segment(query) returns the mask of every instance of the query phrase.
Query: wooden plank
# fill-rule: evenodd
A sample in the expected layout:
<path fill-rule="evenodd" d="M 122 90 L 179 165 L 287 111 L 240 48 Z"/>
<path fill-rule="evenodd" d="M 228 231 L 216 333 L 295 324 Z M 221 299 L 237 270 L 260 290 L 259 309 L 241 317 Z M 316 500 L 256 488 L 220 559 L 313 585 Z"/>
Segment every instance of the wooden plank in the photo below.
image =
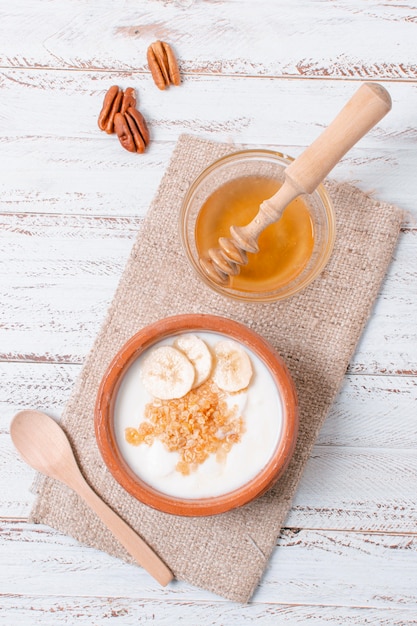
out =
<path fill-rule="evenodd" d="M 330 122 L 358 88 L 356 83 L 321 80 L 260 79 L 256 77 L 222 77 L 206 75 L 192 77 L 180 87 L 162 92 L 157 90 L 149 77 L 124 72 L 56 71 L 4 69 L 1 75 L 0 86 L 3 96 L 0 109 L 4 122 L 0 130 L 3 138 L 47 136 L 60 138 L 71 137 L 80 139 L 80 148 L 86 138 L 100 137 L 102 142 L 118 148 L 117 140 L 98 129 L 97 121 L 105 92 L 114 82 L 124 88 L 131 86 L 137 90 L 139 108 L 148 120 L 153 140 L 175 140 L 180 132 L 194 132 L 213 139 L 246 143 L 304 146 L 311 142 Z M 361 146 L 375 150 L 388 142 L 394 147 L 411 142 L 415 136 L 416 123 L 407 103 L 415 97 L 417 85 L 413 83 L 393 83 L 381 81 L 389 91 L 393 101 L 393 109 L 361 142 Z M 113 154 L 122 155 L 129 161 L 140 162 L 145 158 L 117 149 Z"/>
<path fill-rule="evenodd" d="M 140 217 L 145 215 L 165 171 L 175 145 L 175 141 L 154 141 L 144 155 L 130 155 L 121 148 L 115 137 L 94 137 L 83 138 L 37 136 L 33 137 L 0 139 L 3 157 L 2 161 L 3 175 L 0 181 L 1 203 L 2 210 L 11 213 L 39 212 L 44 213 Z M 404 220 L 404 224 L 413 226 L 417 215 L 414 173 L 417 169 L 417 155 L 412 141 L 403 138 L 394 146 L 389 138 L 375 149 L 358 145 L 353 152 L 348 154 L 332 173 L 332 178 L 342 182 L 352 182 L 366 193 L 370 193 L 376 198 L 399 206 L 409 213 Z M 265 137 L 263 142 L 252 133 L 245 133 L 249 136 L 243 138 L 245 147 L 277 150 L 295 156 L 301 152 L 300 146 L 283 143 L 277 136 L 275 144 Z M 198 134 L 217 141 L 228 140 L 234 136 L 237 142 L 238 132 L 227 137 L 221 132 L 210 134 L 207 129 Z M 163 134 L 168 123 L 161 120 L 161 126 L 156 132 Z M 294 133 L 294 139 L 303 140 Z"/>
<path fill-rule="evenodd" d="M 373 530 L 380 532 L 414 532 L 417 524 L 417 507 L 415 501 L 415 478 L 417 470 L 417 462 L 414 450 L 351 448 L 333 447 L 316 445 L 313 449 L 295 496 L 285 525 L 292 528 Z M 17 520 L 26 519 L 34 502 L 34 496 L 29 490 L 36 474 L 20 460 L 8 436 L 0 435 L 0 447 L 2 454 L 0 468 L 4 485 L 0 505 L 0 515 L 5 519 Z"/>
<path fill-rule="evenodd" d="M 115 137 L 100 137 L 98 129 L 96 138 L 62 138 L 42 136 L 4 140 L 2 144 L 2 165 L 4 173 L 0 181 L 1 206 L 4 213 L 49 213 L 71 215 L 141 218 L 145 215 L 157 189 L 172 153 L 174 142 L 162 142 L 143 155 L 131 155 L 122 149 Z"/>
<path fill-rule="evenodd" d="M 417 379 L 411 377 L 365 376 L 347 375 L 341 390 L 319 435 L 294 498 L 286 525 L 294 527 L 320 528 L 367 529 L 415 532 L 417 519 L 417 509 L 415 501 L 415 474 L 417 431 L 415 421 L 417 397 Z"/>
<path fill-rule="evenodd" d="M 254 603 L 273 603 L 277 605 L 317 605 L 417 610 L 416 538 L 412 535 L 402 535 L 302 530 L 297 532 L 284 531 L 280 537 L 265 572 L 262 582 L 252 598 Z M 46 527 L 5 523 L 0 532 L 0 542 L 3 566 L 0 573 L 0 586 L 3 595 L 38 597 L 48 596 L 118 598 L 144 598 L 148 600 L 202 602 L 214 602 L 220 599 L 213 594 L 176 580 L 164 590 L 140 568 L 125 563 L 93 549 L 80 546 L 77 542 Z"/>
<path fill-rule="evenodd" d="M 417 509 L 415 501 L 415 476 L 417 471 L 415 410 L 417 395 L 417 380 L 411 377 L 367 376 L 347 376 L 343 387 L 318 438 L 297 491 L 286 525 L 293 527 L 382 530 L 388 532 L 414 532 L 417 525 Z M 34 500 L 30 489 L 35 473 L 21 461 L 13 447 L 8 434 L 8 425 L 14 413 L 26 407 L 38 408 L 58 419 L 70 394 L 80 367 L 67 365 L 18 363 L 0 363 L 0 412 L 2 419 L 0 433 L 0 473 L 3 485 L 0 501 L 0 516 L 5 519 L 26 519 Z"/>
<path fill-rule="evenodd" d="M 378 531 L 415 532 L 417 520 L 417 507 L 415 501 L 415 478 L 417 471 L 417 461 L 414 449 L 410 450 L 379 450 L 363 448 L 334 448 L 315 446 L 310 457 L 293 502 L 291 512 L 285 524 L 291 527 L 297 526 L 311 528 L 351 528 L 357 530 L 368 529 Z"/>
<path fill-rule="evenodd" d="M 380 532 L 414 532 L 417 524 L 417 507 L 415 501 L 415 477 L 417 470 L 417 461 L 413 450 L 380 450 L 361 448 L 337 448 L 314 446 L 295 496 L 285 525 L 291 528 L 372 530 Z M 4 484 L 0 507 L 0 514 L 3 519 L 16 520 L 26 519 L 35 500 L 30 488 L 36 473 L 19 460 L 8 436 L 0 435 L 0 447 L 2 454 L 0 469 Z"/>
<path fill-rule="evenodd" d="M 270 626 L 274 624 L 289 623 L 293 625 L 320 625 L 339 626 L 345 624 L 361 626 L 366 623 L 382 626 L 410 626 L 417 623 L 414 610 L 403 607 L 389 608 L 348 607 L 311 605 L 307 606 L 252 602 L 244 606 L 232 603 L 219 601 L 160 600 L 151 600 L 137 596 L 133 598 L 121 597 L 100 597 L 36 596 L 26 595 L 3 596 L 0 600 L 4 618 L 0 612 L 0 625 L 26 626 L 34 623 L 44 626 L 74 625 L 81 626 L 107 626 L 110 620 L 121 618 L 124 624 L 149 623 L 153 622 L 161 626 L 206 624 L 208 626 L 242 626 L 255 623 L 259 626 Z"/>
<path fill-rule="evenodd" d="M 3 214 L 0 218 L 0 239 L 2 263 L 0 270 L 0 297 L 3 306 L 0 311 L 0 359 L 23 360 L 81 363 L 93 343 L 119 280 L 140 224 L 137 218 L 115 218 L 25 214 L 15 215 Z M 417 372 L 417 348 L 415 318 L 416 293 L 414 273 L 408 270 L 414 265 L 417 230 L 406 229 L 402 236 L 392 264 L 369 323 L 352 361 L 351 371 L 371 373 L 387 373 L 410 374 Z"/>
<path fill-rule="evenodd" d="M 415 417 L 415 410 L 417 387 L 417 378 L 409 376 L 369 375 L 349 374 L 345 376 L 343 385 L 317 438 L 317 445 L 324 449 L 326 446 L 335 448 L 348 447 L 399 450 L 411 450 L 417 447 L 417 423 Z M 17 411 L 30 407 L 48 412 L 52 417 L 59 419 L 73 389 L 81 369 L 81 365 L 22 362 L 0 362 L 0 435 L 7 435 L 9 422 Z"/>
<path fill-rule="evenodd" d="M 62 362 L 81 362 L 98 331 L 130 251 L 133 238 L 139 226 L 138 221 L 124 218 L 91 218 L 40 216 L 27 215 L 18 217 L 2 216 L 1 221 L 4 227 L 5 244 L 8 248 L 2 270 L 2 284 L 6 291 L 1 314 L 5 339 L 1 358 L 16 360 L 54 361 L 60 352 L 58 360 Z M 12 327 L 22 333 L 21 340 L 14 344 Z M 45 264 L 45 253 L 52 256 Z M 50 242 L 44 247 L 45 236 Z"/>
<path fill-rule="evenodd" d="M 157 92 L 147 76 L 126 73 L 4 70 L 0 78 L 0 114 L 4 121 L 0 129 L 5 175 L 0 182 L 1 199 L 9 210 L 64 212 L 133 215 L 144 215 L 166 167 L 175 141 L 180 133 L 193 133 L 205 138 L 251 147 L 274 149 L 296 156 L 315 139 L 352 95 L 357 87 L 347 82 L 320 80 L 260 80 L 256 78 L 199 76 L 193 77 L 180 88 L 166 92 Z M 415 148 L 416 122 L 407 104 L 417 97 L 417 84 L 385 83 L 393 98 L 393 109 L 386 118 L 354 147 L 331 174 L 336 180 L 350 181 L 380 199 L 397 204 L 416 217 L 415 201 L 417 186 L 414 175 L 417 165 Z M 116 137 L 107 135 L 98 129 L 97 120 L 105 91 L 113 83 L 136 86 L 139 96 L 139 107 L 147 119 L 151 134 L 151 143 L 145 155 L 131 154 L 122 149 Z"/>
<path fill-rule="evenodd" d="M 417 241 L 417 230 L 406 229 L 401 235 L 390 266 L 381 287 L 379 295 L 371 312 L 371 316 L 357 346 L 349 367 L 350 372 L 393 374 L 416 375 L 417 371 L 414 348 L 410 349 L 411 345 L 417 348 L 416 309 L 417 287 L 415 267 L 411 251 L 415 248 Z"/>
<path fill-rule="evenodd" d="M 411 450 L 417 448 L 417 423 L 415 418 L 417 397 L 417 378 L 409 376 L 367 376 L 350 374 L 346 376 L 341 390 L 317 438 L 317 445 L 334 447 L 379 448 L 394 450 Z"/>
<path fill-rule="evenodd" d="M 122 10 L 113 4 L 90 6 L 65 0 L 55 3 L 53 12 L 47 4 L 26 0 L 3 12 L 0 31 L 2 45 L 1 66 L 34 68 L 45 67 L 110 70 L 147 71 L 146 48 L 155 39 L 165 39 L 175 46 L 182 73 L 229 74 L 314 78 L 318 76 L 347 79 L 370 79 L 413 80 L 417 75 L 415 60 L 415 6 L 413 2 L 392 5 L 381 0 L 364 3 L 359 0 L 311 3 L 306 0 L 294 0 L 290 5 L 284 0 L 259 2 L 255 12 L 251 0 L 220 0 L 202 3 L 185 0 L 149 4 L 126 0 Z"/>

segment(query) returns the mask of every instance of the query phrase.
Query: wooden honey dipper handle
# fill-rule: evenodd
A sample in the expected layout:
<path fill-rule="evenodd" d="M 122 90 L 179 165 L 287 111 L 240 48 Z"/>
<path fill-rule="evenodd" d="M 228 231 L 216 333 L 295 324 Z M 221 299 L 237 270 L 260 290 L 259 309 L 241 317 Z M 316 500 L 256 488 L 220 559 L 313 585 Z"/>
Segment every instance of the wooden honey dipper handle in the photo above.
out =
<path fill-rule="evenodd" d="M 372 128 L 388 113 L 392 105 L 390 96 L 386 89 L 377 83 L 364 83 L 355 93 L 331 123 L 315 141 L 295 160 L 286 169 L 286 178 L 290 179 L 293 186 L 300 190 L 300 193 L 312 193 L 347 152 Z"/>
<path fill-rule="evenodd" d="M 272 197 L 262 202 L 256 216 L 248 225 L 241 227 L 232 226 L 230 230 L 231 238 L 220 238 L 219 247 L 208 250 L 208 257 L 200 259 L 200 265 L 207 275 L 217 283 L 226 284 L 231 276 L 240 272 L 240 266 L 247 262 L 246 252 L 256 253 L 259 249 L 257 242 L 260 233 L 269 225 L 279 220 L 286 206 L 300 194 L 311 194 L 346 153 L 376 124 L 391 110 L 391 97 L 384 87 L 376 83 L 363 83 L 336 117 L 317 139 L 297 158 L 285 169 L 284 183 Z"/>
<path fill-rule="evenodd" d="M 376 123 L 382 119 L 391 108 L 391 97 L 384 87 L 375 83 L 364 83 L 355 93 L 331 123 L 315 141 L 296 159 L 285 169 L 285 181 L 281 188 L 270 198 L 263 202 L 258 213 L 251 223 L 244 227 L 232 227 L 231 232 L 234 243 L 244 250 L 251 252 L 258 252 L 257 240 L 261 232 L 270 224 L 279 220 L 286 207 L 294 198 L 303 193 L 311 194 L 340 160 Z"/>

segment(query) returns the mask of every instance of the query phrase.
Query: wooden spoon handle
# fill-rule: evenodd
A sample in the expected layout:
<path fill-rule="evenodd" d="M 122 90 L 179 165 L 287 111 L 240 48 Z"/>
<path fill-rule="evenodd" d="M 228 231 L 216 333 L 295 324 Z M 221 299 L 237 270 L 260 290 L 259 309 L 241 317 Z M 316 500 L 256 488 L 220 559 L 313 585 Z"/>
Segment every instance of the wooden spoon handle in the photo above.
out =
<path fill-rule="evenodd" d="M 391 99 L 389 93 L 380 84 L 368 82 L 362 85 L 355 93 L 336 117 L 320 136 L 293 162 L 288 166 L 285 173 L 286 177 L 300 193 L 312 193 L 350 148 L 361 138 L 379 121 L 386 115 L 391 108 Z"/>
<path fill-rule="evenodd" d="M 171 571 L 147 543 L 97 495 L 80 474 L 80 480 L 71 485 L 109 529 L 128 552 L 141 566 L 163 586 L 166 586 L 174 577 Z"/>

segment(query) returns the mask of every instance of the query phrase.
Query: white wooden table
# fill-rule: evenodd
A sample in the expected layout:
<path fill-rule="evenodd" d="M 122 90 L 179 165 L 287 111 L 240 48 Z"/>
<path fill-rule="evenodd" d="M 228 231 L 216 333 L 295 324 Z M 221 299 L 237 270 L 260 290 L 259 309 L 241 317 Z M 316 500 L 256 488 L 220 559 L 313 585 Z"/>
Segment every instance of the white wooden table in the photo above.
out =
<path fill-rule="evenodd" d="M 417 225 L 417 5 L 411 0 L 256 0 L 134 0 L 89 2 L 80 0 L 13 0 L 0 6 L 0 136 L 1 140 L 0 315 L 0 518 L 0 625 L 89 625 L 150 623 L 195 625 L 264 624 L 417 624 L 417 340 Z M 180 582 L 163 590 L 142 570 L 85 547 L 47 527 L 27 524 L 33 497 L 29 490 L 34 473 L 17 458 L 8 434 L 10 418 L 23 407 L 39 408 L 59 418 L 112 297 L 139 225 L 156 190 L 181 131 L 212 139 L 277 149 L 295 156 L 326 126 L 363 80 L 378 80 L 392 93 L 393 111 L 349 153 L 332 174 L 408 211 L 395 257 L 367 327 L 346 374 L 345 384 L 322 430 L 264 578 L 249 605 L 241 606 Z M 138 89 L 140 109 L 149 123 L 153 140 L 145 155 L 130 155 L 96 126 L 104 92 L 112 84 Z M 146 47 L 158 38 L 170 42 L 178 55 L 183 85 L 160 93 L 153 83 L 146 64 Z"/>

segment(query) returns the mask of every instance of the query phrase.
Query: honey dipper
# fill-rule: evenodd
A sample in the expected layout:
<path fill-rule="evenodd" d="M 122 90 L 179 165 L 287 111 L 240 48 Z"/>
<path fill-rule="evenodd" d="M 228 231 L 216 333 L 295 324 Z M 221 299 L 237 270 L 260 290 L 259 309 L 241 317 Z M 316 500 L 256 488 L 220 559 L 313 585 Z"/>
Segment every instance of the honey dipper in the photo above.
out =
<path fill-rule="evenodd" d="M 310 146 L 284 170 L 284 183 L 272 197 L 263 201 L 255 218 L 244 227 L 231 226 L 230 230 L 231 238 L 219 237 L 219 247 L 209 249 L 208 256 L 200 259 L 200 264 L 203 270 L 215 283 L 226 285 L 229 281 L 230 277 L 239 274 L 241 265 L 248 263 L 247 252 L 255 253 L 259 251 L 257 240 L 262 231 L 269 225 L 279 220 L 288 204 L 301 194 L 311 194 L 339 161 L 372 127 L 386 115 L 391 108 L 391 98 L 386 89 L 379 84 L 370 82 L 362 84 L 332 122 Z"/>

